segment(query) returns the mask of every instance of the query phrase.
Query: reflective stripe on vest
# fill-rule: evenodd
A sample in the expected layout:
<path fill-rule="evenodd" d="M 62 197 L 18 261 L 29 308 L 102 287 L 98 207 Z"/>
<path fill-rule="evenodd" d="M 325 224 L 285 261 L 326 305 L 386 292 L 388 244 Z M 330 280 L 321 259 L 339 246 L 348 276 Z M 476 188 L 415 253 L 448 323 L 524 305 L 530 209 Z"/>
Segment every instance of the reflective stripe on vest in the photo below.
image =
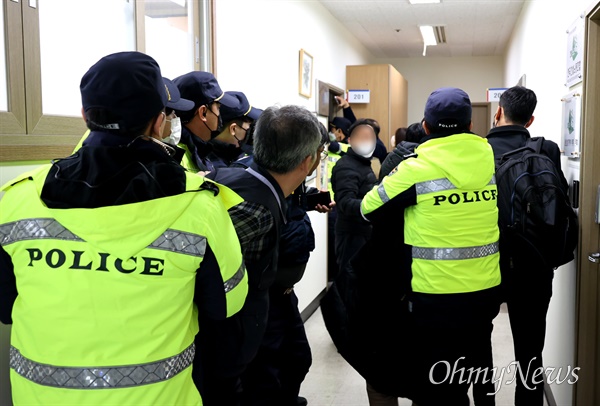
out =
<path fill-rule="evenodd" d="M 434 248 L 412 247 L 412 255 L 413 259 L 438 260 L 457 260 L 481 258 L 495 254 L 499 252 L 499 243 L 495 242 L 487 245 L 462 248 Z"/>
<path fill-rule="evenodd" d="M 0 244 L 4 246 L 20 241 L 38 239 L 50 239 L 85 242 L 84 240 L 72 233 L 53 218 L 35 218 L 33 219 L 26 219 L 0 225 Z M 201 257 L 205 256 L 206 246 L 206 238 L 203 236 L 177 230 L 168 229 L 146 248 L 162 250 Z"/>
<path fill-rule="evenodd" d="M 457 189 L 457 188 L 449 179 L 445 178 L 439 179 L 417 183 L 415 186 L 417 195 L 421 195 L 431 193 L 443 191 Z M 493 175 L 488 185 L 496 185 L 496 180 Z"/>
<path fill-rule="evenodd" d="M 56 366 L 38 363 L 23 356 L 17 348 L 10 346 L 10 368 L 23 377 L 37 384 L 53 387 L 75 389 L 98 389 L 132 387 L 165 381 L 172 378 L 193 364 L 195 353 L 195 344 L 193 343 L 179 354 L 172 357 L 151 363 L 113 367 L 70 367 Z"/>
<path fill-rule="evenodd" d="M 442 191 L 457 189 L 457 188 L 448 178 L 444 178 L 434 180 L 422 182 L 415 184 L 416 191 L 417 195 L 421 195 L 431 193 Z M 380 184 L 377 189 L 378 194 L 382 202 L 386 203 L 390 201 L 390 199 L 385 189 L 383 184 Z M 496 180 L 494 175 L 488 184 L 489 185 L 496 185 Z"/>
<path fill-rule="evenodd" d="M 24 240 L 43 239 L 51 239 L 84 242 L 85 241 L 71 232 L 54 219 L 50 218 L 29 219 L 21 220 L 0 225 L 0 245 L 5 246 Z M 172 229 L 168 229 L 146 248 L 152 249 L 163 250 L 198 257 L 204 257 L 206 250 L 206 239 L 204 236 Z M 243 279 L 245 274 L 245 267 L 243 263 L 233 276 L 224 282 L 224 288 L 226 294 L 239 285 Z"/>

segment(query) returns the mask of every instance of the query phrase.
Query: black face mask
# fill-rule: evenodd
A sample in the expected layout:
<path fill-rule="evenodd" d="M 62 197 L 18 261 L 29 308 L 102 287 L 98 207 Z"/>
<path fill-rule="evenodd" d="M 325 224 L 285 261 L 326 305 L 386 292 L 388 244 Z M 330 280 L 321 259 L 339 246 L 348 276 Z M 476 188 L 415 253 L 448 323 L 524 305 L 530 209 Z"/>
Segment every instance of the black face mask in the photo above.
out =
<path fill-rule="evenodd" d="M 218 120 L 217 128 L 213 130 L 209 127 L 205 121 L 203 121 L 204 125 L 211 131 L 211 136 L 210 134 L 211 139 L 213 139 L 217 137 L 222 132 L 223 128 L 223 124 L 221 114 L 217 115 L 211 110 L 209 106 L 207 106 L 207 111 L 208 111 L 214 115 L 217 116 Z"/>

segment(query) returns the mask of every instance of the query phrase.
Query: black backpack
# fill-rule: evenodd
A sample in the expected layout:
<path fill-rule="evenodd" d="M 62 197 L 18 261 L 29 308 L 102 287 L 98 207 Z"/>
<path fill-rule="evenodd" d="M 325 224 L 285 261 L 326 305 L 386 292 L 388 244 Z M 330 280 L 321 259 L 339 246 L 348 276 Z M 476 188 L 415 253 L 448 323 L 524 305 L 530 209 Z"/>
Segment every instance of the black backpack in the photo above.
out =
<path fill-rule="evenodd" d="M 503 155 L 497 163 L 496 176 L 498 199 L 500 238 L 500 249 L 503 262 L 512 268 L 515 260 L 522 259 L 538 262 L 550 268 L 556 268 L 574 259 L 574 252 L 578 238 L 578 228 L 577 219 L 568 197 L 568 186 L 561 171 L 556 167 L 551 159 L 542 153 L 543 137 L 528 139 L 526 146 Z"/>

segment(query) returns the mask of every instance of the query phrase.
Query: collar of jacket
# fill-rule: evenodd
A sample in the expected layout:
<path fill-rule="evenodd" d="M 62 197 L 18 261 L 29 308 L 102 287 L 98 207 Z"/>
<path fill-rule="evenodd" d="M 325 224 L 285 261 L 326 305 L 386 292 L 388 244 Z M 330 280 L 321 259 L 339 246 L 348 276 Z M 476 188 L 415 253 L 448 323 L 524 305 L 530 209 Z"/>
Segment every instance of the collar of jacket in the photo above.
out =
<path fill-rule="evenodd" d="M 121 135 L 107 132 L 97 131 L 91 131 L 88 136 L 83 142 L 82 146 L 103 147 L 116 147 L 142 149 L 152 151 L 160 151 L 158 156 L 163 157 L 165 154 L 178 163 L 180 163 L 186 151 L 170 144 L 163 143 L 174 149 L 174 154 L 169 154 L 170 149 L 163 148 L 157 143 L 150 141 L 145 141 L 141 139 L 136 139 L 129 136 Z"/>
<path fill-rule="evenodd" d="M 269 171 L 259 165 L 254 161 L 250 165 L 250 167 L 260 174 L 264 176 L 267 180 L 274 188 L 279 197 L 282 207 L 282 212 L 286 214 L 287 208 L 286 199 L 280 186 L 276 180 L 269 172 Z"/>
<path fill-rule="evenodd" d="M 371 161 L 372 157 L 370 158 L 366 158 L 360 155 L 353 151 L 351 147 L 348 150 L 348 152 L 346 154 L 352 157 L 356 160 L 360 162 L 365 165 L 371 165 Z"/>
<path fill-rule="evenodd" d="M 505 125 L 507 126 L 502 126 L 491 129 L 487 136 L 487 138 L 503 137 L 519 135 L 526 139 L 530 139 L 530 134 L 528 130 L 524 126 L 514 125 Z"/>
<path fill-rule="evenodd" d="M 183 126 L 181 136 L 181 141 L 186 145 L 193 155 L 198 155 L 201 159 L 205 159 L 208 155 L 213 149 L 211 144 L 204 141 L 192 133 L 187 127 Z"/>
<path fill-rule="evenodd" d="M 217 139 L 212 139 L 210 143 L 212 147 L 212 152 L 220 158 L 225 160 L 229 162 L 234 161 L 242 154 L 242 150 L 235 145 L 221 141 Z"/>

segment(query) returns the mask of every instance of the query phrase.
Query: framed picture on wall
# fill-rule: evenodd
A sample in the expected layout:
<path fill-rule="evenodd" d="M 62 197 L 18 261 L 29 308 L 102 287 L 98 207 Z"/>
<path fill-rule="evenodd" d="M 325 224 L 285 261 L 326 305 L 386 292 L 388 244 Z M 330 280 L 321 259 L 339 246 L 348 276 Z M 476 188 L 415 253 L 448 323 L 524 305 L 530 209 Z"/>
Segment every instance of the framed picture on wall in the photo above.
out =
<path fill-rule="evenodd" d="M 312 96 L 313 70 L 313 58 L 314 57 L 301 48 L 299 58 L 299 94 L 307 98 L 313 97 Z"/>

